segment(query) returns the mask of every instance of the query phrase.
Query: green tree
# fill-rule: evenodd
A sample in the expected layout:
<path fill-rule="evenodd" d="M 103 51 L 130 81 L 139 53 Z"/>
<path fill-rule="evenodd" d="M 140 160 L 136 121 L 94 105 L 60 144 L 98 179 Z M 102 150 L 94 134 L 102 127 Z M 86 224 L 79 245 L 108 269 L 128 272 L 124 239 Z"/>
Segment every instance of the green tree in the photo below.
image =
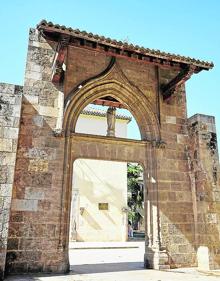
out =
<path fill-rule="evenodd" d="M 141 219 L 141 216 L 139 210 L 144 208 L 143 207 L 143 202 L 144 198 L 143 189 L 143 171 L 142 167 L 138 164 L 128 163 L 127 168 L 128 188 L 128 208 L 129 206 L 128 218 L 131 222 L 134 229 L 137 229 L 139 223 Z"/>

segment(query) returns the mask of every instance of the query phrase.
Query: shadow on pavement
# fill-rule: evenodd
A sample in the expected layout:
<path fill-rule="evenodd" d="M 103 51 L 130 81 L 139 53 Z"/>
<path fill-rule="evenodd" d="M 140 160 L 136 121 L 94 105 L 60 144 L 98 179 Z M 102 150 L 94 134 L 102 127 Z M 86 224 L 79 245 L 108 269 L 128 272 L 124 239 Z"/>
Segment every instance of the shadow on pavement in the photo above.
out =
<path fill-rule="evenodd" d="M 93 264 L 73 265 L 70 266 L 70 270 L 71 270 L 70 274 L 89 274 L 96 273 L 113 272 L 128 271 L 141 270 L 145 270 L 143 262 L 121 262 L 119 263 L 107 263 Z"/>
<path fill-rule="evenodd" d="M 66 274 L 46 274 L 40 273 L 23 275 L 15 276 L 11 275 L 6 278 L 5 281 L 41 281 L 43 276 L 44 277 L 48 278 L 53 277 L 58 279 L 55 280 L 63 280 L 63 278 L 73 275 L 77 275 L 100 273 L 122 272 L 126 271 L 145 270 L 143 262 L 121 262 L 117 263 L 106 263 L 94 264 L 72 265 L 70 267 L 70 272 Z"/>

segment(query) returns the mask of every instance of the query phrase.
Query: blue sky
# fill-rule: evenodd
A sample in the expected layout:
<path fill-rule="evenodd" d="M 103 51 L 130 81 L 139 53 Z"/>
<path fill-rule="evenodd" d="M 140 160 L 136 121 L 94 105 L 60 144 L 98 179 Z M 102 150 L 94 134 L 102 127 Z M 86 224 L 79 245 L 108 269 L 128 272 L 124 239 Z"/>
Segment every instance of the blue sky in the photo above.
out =
<path fill-rule="evenodd" d="M 133 1 L 129 0 L 111 0 L 107 1 L 99 0 L 90 0 L 72 1 L 64 0 L 60 1 L 56 0 L 50 1 L 43 0 L 31 1 L 14 0 L 12 1 L 2 1 L 0 11 L 0 36 L 1 40 L 0 49 L 1 68 L 0 66 L 0 81 L 15 84 L 23 84 L 24 71 L 27 52 L 28 32 L 29 27 L 35 27 L 38 22 L 42 19 L 46 19 L 57 23 L 121 40 L 127 39 L 131 43 L 139 44 L 146 47 L 197 58 L 214 62 L 215 66 L 211 71 L 204 71 L 192 77 L 186 84 L 188 109 L 188 115 L 190 116 L 196 113 L 202 113 L 216 116 L 218 136 L 220 141 L 220 103 L 219 99 L 220 91 L 220 87 L 218 82 L 220 78 L 220 1 L 216 0 L 187 0 L 181 1 L 175 0 L 137 0 Z"/>

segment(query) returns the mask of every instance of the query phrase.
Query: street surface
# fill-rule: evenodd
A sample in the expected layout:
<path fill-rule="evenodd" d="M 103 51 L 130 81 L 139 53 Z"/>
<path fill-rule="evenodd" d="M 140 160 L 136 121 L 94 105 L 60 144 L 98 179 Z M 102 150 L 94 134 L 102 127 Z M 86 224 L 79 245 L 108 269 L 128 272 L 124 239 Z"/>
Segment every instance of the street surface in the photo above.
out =
<path fill-rule="evenodd" d="M 8 281 L 216 281 L 220 280 L 220 276 L 213 276 L 200 273 L 195 269 L 178 269 L 167 271 L 147 270 L 143 268 L 144 242 L 128 242 L 124 243 L 70 243 L 70 254 L 71 272 L 67 275 L 39 275 L 37 274 L 29 276 L 11 276 L 6 279 Z"/>

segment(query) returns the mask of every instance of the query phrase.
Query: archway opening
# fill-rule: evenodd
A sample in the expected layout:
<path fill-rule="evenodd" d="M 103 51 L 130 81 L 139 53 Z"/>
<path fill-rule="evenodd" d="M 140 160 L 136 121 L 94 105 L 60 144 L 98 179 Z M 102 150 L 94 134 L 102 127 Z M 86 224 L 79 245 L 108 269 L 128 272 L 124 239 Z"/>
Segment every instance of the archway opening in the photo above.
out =
<path fill-rule="evenodd" d="M 160 140 L 160 135 L 157 118 L 147 99 L 141 92 L 131 88 L 127 85 L 114 80 L 108 80 L 106 81 L 95 81 L 82 86 L 70 95 L 70 99 L 66 101 L 65 106 L 64 122 L 65 134 L 67 136 L 65 144 L 65 158 L 64 169 L 67 169 L 64 180 L 65 195 L 64 200 L 64 205 L 67 201 L 67 212 L 63 212 L 63 218 L 66 223 L 61 234 L 61 239 L 64 238 L 66 247 L 69 242 L 68 238 L 69 228 L 69 218 L 71 206 L 72 184 L 72 178 L 74 182 L 73 162 L 77 159 L 87 159 L 111 161 L 130 162 L 137 162 L 143 164 L 144 181 L 151 190 L 151 183 L 149 179 L 154 172 L 152 164 L 152 140 L 154 143 Z M 109 129 L 112 129 L 112 116 L 109 121 L 106 113 L 108 127 L 106 132 L 102 135 L 86 131 L 82 132 L 78 131 L 77 124 L 80 116 L 89 104 L 100 106 L 107 106 L 107 112 L 110 107 L 110 116 L 114 115 L 114 108 L 126 110 L 131 112 L 137 122 L 139 131 L 141 136 L 141 140 L 129 139 L 126 140 L 126 137 L 117 137 L 117 135 L 108 134 Z M 154 231 L 151 222 L 148 226 L 145 222 L 145 227 L 149 237 L 149 232 Z M 142 254 L 142 266 L 145 259 L 145 266 L 149 266 L 146 262 L 147 258 L 145 250 L 145 258 Z M 144 192 L 144 196 L 149 201 L 145 184 Z M 148 203 L 145 198 L 145 210 L 148 210 Z M 148 249 L 148 238 L 145 241 L 145 249 Z M 82 212 L 86 209 L 82 206 Z M 102 100 L 101 104 L 98 103 Z"/>
<path fill-rule="evenodd" d="M 77 120 L 75 130 L 76 133 L 92 134 L 93 135 L 109 136 L 132 139 L 141 140 L 141 135 L 136 120 L 129 110 L 123 108 L 111 106 L 102 105 L 98 105 L 93 103 L 91 103 L 84 108 L 81 112 Z M 113 112 L 114 116 L 109 116 Z M 110 117 L 112 120 L 108 121 Z M 113 123 L 115 124 L 109 124 L 109 122 Z M 109 111 L 114 110 L 111 112 Z"/>
<path fill-rule="evenodd" d="M 70 269 L 78 272 L 88 273 L 108 271 L 133 270 L 140 270 L 144 268 L 145 236 L 144 221 L 144 190 L 143 169 L 140 164 L 115 161 L 109 161 L 93 159 L 75 159 L 73 166 L 72 197 L 71 206 L 69 244 L 69 251 Z"/>

